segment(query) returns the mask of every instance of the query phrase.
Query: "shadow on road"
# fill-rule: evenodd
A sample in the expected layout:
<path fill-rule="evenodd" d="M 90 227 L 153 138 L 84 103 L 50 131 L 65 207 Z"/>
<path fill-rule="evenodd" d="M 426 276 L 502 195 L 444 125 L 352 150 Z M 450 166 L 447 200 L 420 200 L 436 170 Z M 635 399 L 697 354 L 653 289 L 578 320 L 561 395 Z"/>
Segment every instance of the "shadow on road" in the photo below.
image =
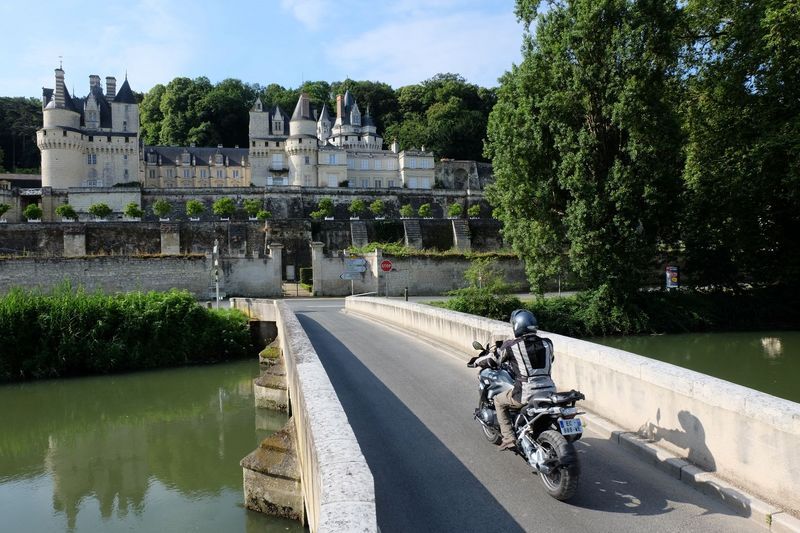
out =
<path fill-rule="evenodd" d="M 336 391 L 374 477 L 378 525 L 384 533 L 411 531 L 489 531 L 520 532 L 524 530 L 494 497 L 426 426 L 344 345 L 313 319 L 298 313 L 298 318 L 318 353 L 326 354 L 321 360 Z"/>

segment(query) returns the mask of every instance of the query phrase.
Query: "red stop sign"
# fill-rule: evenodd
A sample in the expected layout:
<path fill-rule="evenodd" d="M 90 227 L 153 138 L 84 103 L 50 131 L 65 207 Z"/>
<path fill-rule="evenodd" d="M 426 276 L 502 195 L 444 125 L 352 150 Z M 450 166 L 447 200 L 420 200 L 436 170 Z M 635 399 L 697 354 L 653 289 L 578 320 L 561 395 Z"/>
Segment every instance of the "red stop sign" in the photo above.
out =
<path fill-rule="evenodd" d="M 383 260 L 380 264 L 381 270 L 385 272 L 388 272 L 392 270 L 392 262 L 389 260 Z"/>

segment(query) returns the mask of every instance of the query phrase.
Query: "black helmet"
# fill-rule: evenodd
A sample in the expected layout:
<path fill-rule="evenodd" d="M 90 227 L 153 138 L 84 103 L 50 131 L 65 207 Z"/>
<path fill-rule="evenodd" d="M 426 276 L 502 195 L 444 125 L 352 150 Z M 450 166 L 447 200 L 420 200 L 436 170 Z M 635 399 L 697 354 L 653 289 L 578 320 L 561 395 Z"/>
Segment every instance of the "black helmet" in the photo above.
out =
<path fill-rule="evenodd" d="M 519 337 L 527 333 L 529 334 L 538 332 L 538 322 L 534 315 L 529 311 L 522 309 L 517 309 L 510 314 L 510 323 L 513 329 L 515 337 Z"/>

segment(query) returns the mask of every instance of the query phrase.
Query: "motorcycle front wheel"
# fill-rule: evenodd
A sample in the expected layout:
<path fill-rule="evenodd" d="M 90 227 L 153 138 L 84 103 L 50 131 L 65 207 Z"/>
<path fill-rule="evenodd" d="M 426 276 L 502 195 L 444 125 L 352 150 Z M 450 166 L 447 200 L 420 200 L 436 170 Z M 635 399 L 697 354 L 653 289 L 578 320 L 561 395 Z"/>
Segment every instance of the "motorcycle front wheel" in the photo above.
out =
<path fill-rule="evenodd" d="M 493 444 L 499 444 L 502 440 L 502 436 L 498 428 L 490 427 L 480 422 L 484 436 L 486 440 Z M 481 410 L 488 407 L 488 403 L 482 400 L 479 410 Z"/>
<path fill-rule="evenodd" d="M 563 501 L 572 497 L 577 490 L 579 473 L 577 458 L 573 445 L 567 441 L 561 433 L 552 430 L 548 430 L 541 433 L 537 441 L 545 453 L 545 463 L 552 468 L 549 473 L 539 472 L 540 479 L 543 483 L 548 494 L 558 500 Z"/>

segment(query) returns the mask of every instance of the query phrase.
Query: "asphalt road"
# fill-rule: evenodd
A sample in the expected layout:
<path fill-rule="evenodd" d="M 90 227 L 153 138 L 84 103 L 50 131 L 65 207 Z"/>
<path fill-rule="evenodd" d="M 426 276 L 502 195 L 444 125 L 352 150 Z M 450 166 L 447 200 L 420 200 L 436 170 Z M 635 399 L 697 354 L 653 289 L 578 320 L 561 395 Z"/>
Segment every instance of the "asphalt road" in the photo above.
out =
<path fill-rule="evenodd" d="M 577 445 L 582 469 L 579 490 L 571 502 L 560 502 L 548 496 L 523 459 L 487 443 L 472 415 L 477 399 L 477 373 L 447 349 L 437 348 L 407 333 L 342 312 L 342 299 L 288 300 L 308 334 L 334 386 L 375 479 L 377 521 L 382 532 L 543 532 L 588 531 L 592 532 L 691 531 L 716 532 L 764 531 L 751 520 L 733 514 L 730 509 L 641 461 L 589 428 Z"/>

